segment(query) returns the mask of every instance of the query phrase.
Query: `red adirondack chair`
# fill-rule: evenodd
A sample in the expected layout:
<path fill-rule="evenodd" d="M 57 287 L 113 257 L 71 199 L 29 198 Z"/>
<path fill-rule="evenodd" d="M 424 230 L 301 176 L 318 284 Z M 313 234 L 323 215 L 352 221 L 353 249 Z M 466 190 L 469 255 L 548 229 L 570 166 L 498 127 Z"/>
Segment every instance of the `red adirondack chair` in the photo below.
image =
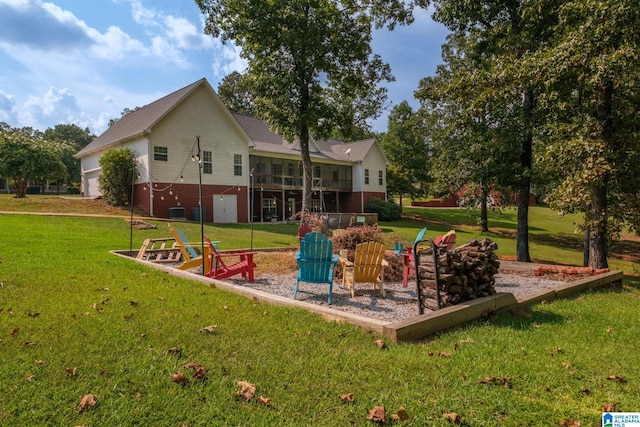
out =
<path fill-rule="evenodd" d="M 298 229 L 298 234 L 297 236 L 300 242 L 307 234 L 313 231 L 313 230 L 312 226 L 308 223 L 301 223 Z"/>
<path fill-rule="evenodd" d="M 245 249 L 231 250 L 225 250 L 221 251 L 216 248 L 207 236 L 204 236 L 206 244 L 208 245 L 210 252 L 210 265 L 209 272 L 205 274 L 208 277 L 216 279 L 222 279 L 241 274 L 243 278 L 247 278 L 250 283 L 254 283 L 254 269 L 256 265 L 253 259 L 256 252 L 251 252 Z M 229 258 L 236 262 L 230 263 Z"/>

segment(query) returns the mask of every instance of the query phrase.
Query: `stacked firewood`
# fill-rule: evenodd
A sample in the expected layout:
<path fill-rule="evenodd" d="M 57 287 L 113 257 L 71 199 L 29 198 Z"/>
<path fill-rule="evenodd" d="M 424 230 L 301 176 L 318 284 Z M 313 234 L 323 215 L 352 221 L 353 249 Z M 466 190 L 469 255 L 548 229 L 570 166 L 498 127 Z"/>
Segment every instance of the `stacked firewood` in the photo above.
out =
<path fill-rule="evenodd" d="M 440 298 L 441 308 L 481 297 L 489 296 L 494 294 L 495 276 L 499 268 L 499 262 L 494 252 L 497 248 L 497 244 L 486 237 L 482 240 L 472 240 L 450 251 L 443 246 L 436 246 L 436 255 L 438 267 L 437 282 L 433 251 L 431 247 L 419 251 L 416 261 L 417 265 L 419 300 L 421 306 L 430 310 L 437 309 L 437 296 L 436 285 L 440 290 Z"/>

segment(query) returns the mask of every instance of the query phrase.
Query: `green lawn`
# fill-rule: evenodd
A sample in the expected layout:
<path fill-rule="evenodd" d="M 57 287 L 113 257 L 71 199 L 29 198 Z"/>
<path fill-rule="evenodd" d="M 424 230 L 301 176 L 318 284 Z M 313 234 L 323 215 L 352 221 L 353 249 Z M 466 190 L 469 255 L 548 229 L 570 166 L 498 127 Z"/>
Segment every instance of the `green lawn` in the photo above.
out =
<path fill-rule="evenodd" d="M 547 426 L 575 420 L 583 425 L 599 425 L 603 405 L 614 404 L 615 411 L 637 411 L 640 398 L 640 366 L 637 362 L 639 279 L 627 275 L 624 286 L 585 293 L 575 298 L 535 306 L 526 313 L 499 316 L 439 334 L 419 343 L 375 345 L 378 337 L 351 325 L 328 322 L 303 310 L 271 306 L 160 272 L 110 254 L 108 250 L 129 248 L 130 228 L 122 218 L 91 218 L 0 214 L 0 425 L 14 426 L 73 425 L 100 426 L 320 425 L 324 426 L 375 425 L 366 415 L 375 406 L 385 406 L 389 426 L 389 416 L 404 407 L 410 419 L 398 425 L 427 426 L 456 425 L 443 415 L 457 413 L 466 426 Z M 532 257 L 566 264 L 582 257 L 571 242 L 560 246 L 564 234 L 580 243 L 567 218 L 555 218 L 539 207 L 532 214 Z M 456 225 L 459 241 L 481 236 L 462 212 L 425 210 L 426 220 L 383 224 L 389 238 L 412 239 L 425 222 L 432 237 Z M 295 225 L 269 225 L 254 228 L 254 247 L 295 245 Z M 251 227 L 242 225 L 220 227 L 206 226 L 205 232 L 226 247 L 246 247 L 250 241 Z M 500 233 L 489 236 L 499 242 L 501 255 L 513 255 L 514 213 L 501 215 Z M 137 247 L 145 237 L 170 235 L 158 221 L 159 230 L 133 230 L 133 247 Z M 237 396 L 239 380 L 257 385 L 255 396 L 248 401 Z M 77 409 L 83 395 L 95 394 L 97 404 L 87 410 Z M 194 379 L 190 362 L 206 367 L 206 380 Z M 199 224 L 180 224 L 191 239 L 199 233 Z M 171 380 L 181 370 L 190 382 L 183 386 Z M 338 397 L 353 392 L 354 402 L 345 402 Z M 270 405 L 259 404 L 259 395 L 272 400 Z M 211 334 L 201 329 L 215 325 Z"/>

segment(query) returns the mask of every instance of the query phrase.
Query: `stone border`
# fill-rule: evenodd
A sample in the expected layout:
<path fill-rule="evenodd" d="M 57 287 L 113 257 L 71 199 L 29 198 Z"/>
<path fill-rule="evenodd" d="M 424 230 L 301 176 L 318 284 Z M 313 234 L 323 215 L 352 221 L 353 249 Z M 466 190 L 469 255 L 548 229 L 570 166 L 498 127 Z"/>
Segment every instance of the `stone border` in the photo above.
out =
<path fill-rule="evenodd" d="M 517 299 L 510 293 L 499 293 L 432 312 L 401 321 L 391 323 L 343 312 L 338 310 L 288 298 L 210 278 L 156 263 L 136 259 L 130 255 L 130 251 L 109 251 L 116 255 L 165 272 L 174 276 L 199 282 L 209 286 L 238 294 L 256 300 L 279 306 L 286 306 L 302 308 L 317 314 L 330 321 L 347 322 L 387 338 L 396 343 L 419 340 L 440 331 L 469 322 L 492 313 L 521 310 L 542 302 L 567 297 L 585 290 L 598 288 L 623 280 L 623 271 L 612 271 L 588 277 L 551 288 Z"/>

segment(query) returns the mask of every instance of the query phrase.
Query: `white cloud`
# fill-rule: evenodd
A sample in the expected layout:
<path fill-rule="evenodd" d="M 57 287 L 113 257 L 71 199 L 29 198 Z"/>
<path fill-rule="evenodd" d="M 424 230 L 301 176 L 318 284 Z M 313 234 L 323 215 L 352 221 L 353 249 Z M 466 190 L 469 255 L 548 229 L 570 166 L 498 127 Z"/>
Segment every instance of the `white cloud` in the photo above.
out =
<path fill-rule="evenodd" d="M 15 105 L 15 101 L 13 96 L 0 91 L 0 121 L 10 124 L 14 123 L 16 119 Z"/>
<path fill-rule="evenodd" d="M 205 35 L 202 30 L 198 30 L 196 26 L 186 19 L 172 16 L 168 16 L 163 20 L 167 27 L 167 34 L 170 39 L 176 42 L 179 47 L 185 49 L 206 49 L 214 47 L 214 41 L 213 36 Z"/>

